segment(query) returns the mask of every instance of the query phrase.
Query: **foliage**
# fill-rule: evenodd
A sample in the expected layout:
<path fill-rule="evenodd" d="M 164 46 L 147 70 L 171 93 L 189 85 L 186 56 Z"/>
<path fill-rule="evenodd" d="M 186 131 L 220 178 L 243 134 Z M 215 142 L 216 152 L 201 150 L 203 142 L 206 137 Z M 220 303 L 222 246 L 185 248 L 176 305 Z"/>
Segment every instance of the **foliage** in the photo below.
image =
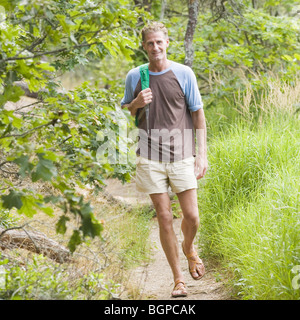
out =
<path fill-rule="evenodd" d="M 8 250 L 0 256 L 0 298 L 8 300 L 14 299 L 31 300 L 43 299 L 50 300 L 55 299 L 78 300 L 100 300 L 112 299 L 133 294 L 137 295 L 136 288 L 127 279 L 132 276 L 130 268 L 139 264 L 149 258 L 149 252 L 150 244 L 148 240 L 150 229 L 150 220 L 153 215 L 153 208 L 149 206 L 125 206 L 113 201 L 105 201 L 102 196 L 93 201 L 97 218 L 101 216 L 101 222 L 106 226 L 101 235 L 103 239 L 98 237 L 86 239 L 85 243 L 78 247 L 72 258 L 72 262 L 61 264 L 40 255 L 26 253 L 19 250 Z M 58 235 L 59 242 L 65 237 Z"/>
<path fill-rule="evenodd" d="M 194 39 L 194 59 L 193 68 L 199 79 L 200 90 L 204 100 L 206 108 L 221 106 L 225 109 L 232 107 L 234 94 L 246 90 L 246 84 L 250 83 L 254 89 L 262 89 L 268 80 L 278 76 L 284 81 L 293 82 L 295 75 L 299 72 L 300 66 L 299 19 L 295 13 L 297 9 L 297 1 L 288 1 L 278 2 L 265 1 L 263 7 L 259 1 L 254 9 L 250 1 L 226 1 L 223 10 L 219 16 L 208 6 L 201 7 Z M 185 56 L 183 42 L 186 19 L 174 15 L 167 22 L 170 28 L 171 42 L 169 49 L 170 58 L 180 62 L 184 61 Z M 274 5 L 277 9 L 276 15 L 269 14 Z"/>
<path fill-rule="evenodd" d="M 47 259 L 42 256 L 34 256 L 32 262 L 27 263 L 25 268 L 17 264 L 13 264 L 7 259 L 0 260 L 0 266 L 4 268 L 2 274 L 5 278 L 4 284 L 0 288 L 0 298 L 8 300 L 59 300 L 65 299 L 68 300 L 92 300 L 90 299 L 105 300 L 111 298 L 111 295 L 117 292 L 118 286 L 117 284 L 106 282 L 102 273 L 97 273 L 91 272 L 87 275 L 78 278 L 74 281 L 68 271 L 58 265 L 51 264 Z"/>
<path fill-rule="evenodd" d="M 0 174 L 0 224 L 6 228 L 14 223 L 8 213 L 12 211 L 31 217 L 39 211 L 52 216 L 56 205 L 63 212 L 56 226 L 57 233 L 65 234 L 73 216 L 79 221 L 70 238 L 69 247 L 72 252 L 88 236 L 100 236 L 103 227 L 94 214 L 99 208 L 95 208 L 76 193 L 76 187 L 84 187 L 88 184 L 99 190 L 108 176 L 119 177 L 124 183 L 130 179 L 133 163 L 120 161 L 133 150 L 122 148 L 131 140 L 127 137 L 120 138 L 121 123 L 131 126 L 132 122 L 128 114 L 120 112 L 119 103 L 123 93 L 125 75 L 129 68 L 145 62 L 146 58 L 140 45 L 139 31 L 144 22 L 162 17 L 169 30 L 171 42 L 168 49 L 169 59 L 184 62 L 184 37 L 187 21 L 187 2 L 177 1 L 138 0 L 134 1 L 82 0 L 0 0 Z M 201 233 L 206 248 L 214 254 L 228 260 L 236 274 L 236 283 L 244 297 L 297 298 L 295 291 L 291 289 L 291 266 L 298 262 L 299 234 L 296 211 L 299 191 L 296 179 L 299 173 L 289 159 L 297 160 L 299 147 L 294 137 L 299 137 L 295 118 L 298 99 L 291 100 L 286 96 L 297 97 L 297 76 L 300 64 L 299 47 L 299 0 L 272 0 L 214 1 L 201 0 L 200 12 L 194 38 L 194 59 L 193 67 L 198 79 L 208 121 L 211 165 L 202 196 L 204 227 Z M 133 230 L 130 222 L 127 230 L 126 221 L 118 221 L 115 240 L 122 246 L 122 256 L 128 263 L 143 256 L 145 244 L 137 233 L 146 238 L 147 225 L 143 218 L 127 217 L 140 226 Z M 34 284 L 34 268 L 30 266 L 27 275 L 21 267 L 12 267 L 11 272 L 16 276 L 8 281 L 13 293 L 19 285 L 26 298 L 36 298 L 41 296 Z M 50 280 L 50 271 L 45 267 L 45 277 L 41 282 L 42 288 L 49 288 L 50 298 L 74 297 L 58 271 L 56 280 Z M 65 74 L 74 74 L 86 82 L 77 85 L 72 77 L 71 90 L 64 89 L 59 80 Z M 93 292 L 101 281 L 101 275 L 91 274 L 91 278 L 84 280 L 82 286 Z M 25 106 L 19 104 L 25 89 L 21 80 L 36 97 Z M 102 162 L 98 150 L 100 143 L 107 146 L 105 157 L 113 150 L 112 162 Z M 40 182 L 51 187 L 41 193 L 36 187 Z M 289 190 L 290 198 L 286 198 L 285 189 Z M 130 236 L 119 235 L 125 230 Z M 19 180 L 28 182 L 24 187 Z M 290 147 L 284 139 L 292 141 Z M 282 110 L 278 105 L 288 107 Z"/>
<path fill-rule="evenodd" d="M 67 93 L 60 85 L 58 77 L 61 73 L 71 70 L 77 65 L 83 65 L 104 59 L 108 55 L 115 57 L 122 55 L 128 60 L 136 44 L 136 25 L 138 17 L 143 15 L 143 10 L 131 10 L 128 1 L 115 1 L 45 0 L 43 1 L 1 1 L 0 5 L 6 10 L 0 25 L 0 89 L 2 93 L 0 100 L 1 111 L 0 118 L 0 141 L 1 151 L 0 169 L 5 170 L 7 165 L 13 166 L 14 174 L 24 178 L 28 177 L 33 182 L 49 182 L 55 191 L 51 194 L 41 194 L 27 188 L 21 188 L 7 179 L 1 181 L 1 195 L 0 208 L 15 209 L 21 214 L 32 216 L 40 209 L 50 216 L 53 212 L 53 205 L 59 206 L 63 212 L 57 226 L 57 231 L 63 234 L 66 230 L 66 222 L 70 219 L 67 214 L 72 213 L 81 220 L 80 229 L 74 231 L 68 247 L 73 251 L 85 236 L 99 236 L 103 226 L 95 219 L 92 206 L 75 193 L 75 185 L 88 183 L 99 188 L 103 183 L 103 179 L 111 173 L 125 181 L 130 179 L 130 167 L 116 163 L 100 164 L 96 156 L 99 145 L 98 132 L 105 130 L 115 132 L 118 127 L 118 106 L 121 92 L 119 86 L 113 86 L 108 90 L 91 87 L 86 83 Z M 25 82 L 31 92 L 39 92 L 37 100 L 22 107 L 7 108 L 7 102 L 17 102 L 25 92 L 18 86 L 17 81 Z M 118 155 L 118 137 L 114 142 Z"/>

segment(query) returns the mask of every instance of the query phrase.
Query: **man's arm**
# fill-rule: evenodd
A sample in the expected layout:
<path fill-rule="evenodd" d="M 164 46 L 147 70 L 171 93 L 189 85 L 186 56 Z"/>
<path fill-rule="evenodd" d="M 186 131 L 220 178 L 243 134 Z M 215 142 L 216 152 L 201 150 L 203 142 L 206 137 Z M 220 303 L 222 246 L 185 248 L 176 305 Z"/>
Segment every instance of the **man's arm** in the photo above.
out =
<path fill-rule="evenodd" d="M 139 93 L 136 98 L 132 100 L 129 104 L 125 104 L 121 107 L 124 108 L 128 108 L 132 116 L 135 116 L 138 109 L 143 107 L 148 104 L 151 103 L 152 99 L 152 92 L 150 88 L 146 88 L 148 89 L 145 89 L 140 92 Z"/>
<path fill-rule="evenodd" d="M 205 118 L 204 111 L 201 107 L 201 109 L 191 113 L 193 124 L 193 126 L 196 132 L 196 157 L 195 166 L 196 178 L 199 179 L 203 177 L 204 177 L 208 167 L 207 154 L 207 144 L 206 131 L 207 133 L 206 127 L 206 123 Z"/>

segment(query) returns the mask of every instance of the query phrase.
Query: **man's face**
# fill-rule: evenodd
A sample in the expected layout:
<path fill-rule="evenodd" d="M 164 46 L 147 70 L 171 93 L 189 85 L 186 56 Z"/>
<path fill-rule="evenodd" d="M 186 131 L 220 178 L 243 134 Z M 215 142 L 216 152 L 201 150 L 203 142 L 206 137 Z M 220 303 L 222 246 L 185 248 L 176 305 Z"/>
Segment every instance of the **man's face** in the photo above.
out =
<path fill-rule="evenodd" d="M 169 39 L 165 37 L 164 33 L 161 31 L 156 32 L 146 33 L 145 38 L 143 42 L 143 47 L 146 52 L 147 52 L 149 59 L 150 63 L 152 60 L 153 62 L 165 59 L 167 58 L 166 50 L 169 45 Z"/>

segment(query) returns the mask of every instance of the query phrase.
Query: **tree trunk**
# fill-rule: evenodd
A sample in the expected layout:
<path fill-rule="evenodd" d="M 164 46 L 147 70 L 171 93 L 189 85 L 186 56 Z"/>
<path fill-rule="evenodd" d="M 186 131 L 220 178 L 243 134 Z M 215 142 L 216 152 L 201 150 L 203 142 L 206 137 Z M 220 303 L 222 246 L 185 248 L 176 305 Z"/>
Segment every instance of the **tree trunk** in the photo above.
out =
<path fill-rule="evenodd" d="M 188 0 L 188 4 L 189 18 L 186 31 L 184 43 L 185 49 L 185 59 L 184 64 L 191 67 L 193 62 L 194 51 L 193 46 L 193 40 L 195 29 L 196 28 L 199 9 L 199 0 Z"/>
<path fill-rule="evenodd" d="M 4 250 L 5 249 L 21 248 L 35 253 L 42 254 L 60 263 L 66 262 L 71 260 L 71 256 L 70 251 L 53 240 L 48 238 L 44 235 L 40 233 L 34 232 L 30 232 L 26 231 L 22 228 L 4 229 L 0 227 L 0 248 Z"/>
<path fill-rule="evenodd" d="M 163 20 L 164 18 L 165 11 L 167 3 L 167 0 L 162 0 L 161 3 L 161 9 L 160 16 L 160 20 Z"/>

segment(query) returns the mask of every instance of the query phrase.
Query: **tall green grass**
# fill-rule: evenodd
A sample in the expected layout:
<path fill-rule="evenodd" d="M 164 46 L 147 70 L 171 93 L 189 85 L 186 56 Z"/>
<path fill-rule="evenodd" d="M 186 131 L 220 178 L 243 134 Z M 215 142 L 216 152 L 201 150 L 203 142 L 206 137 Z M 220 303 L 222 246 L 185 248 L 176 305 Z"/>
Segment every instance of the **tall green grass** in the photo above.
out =
<path fill-rule="evenodd" d="M 267 113 L 260 117 L 260 121 L 243 121 L 228 125 L 225 131 L 215 131 L 210 136 L 208 147 L 209 157 L 209 170 L 201 188 L 199 192 L 199 206 L 201 218 L 200 242 L 203 247 L 204 254 L 216 257 L 233 275 L 233 283 L 236 289 L 236 293 L 243 299 L 300 299 L 300 291 L 293 281 L 296 274 L 292 272 L 292 268 L 300 264 L 300 128 L 298 115 L 290 110 L 278 108 L 277 112 Z"/>

